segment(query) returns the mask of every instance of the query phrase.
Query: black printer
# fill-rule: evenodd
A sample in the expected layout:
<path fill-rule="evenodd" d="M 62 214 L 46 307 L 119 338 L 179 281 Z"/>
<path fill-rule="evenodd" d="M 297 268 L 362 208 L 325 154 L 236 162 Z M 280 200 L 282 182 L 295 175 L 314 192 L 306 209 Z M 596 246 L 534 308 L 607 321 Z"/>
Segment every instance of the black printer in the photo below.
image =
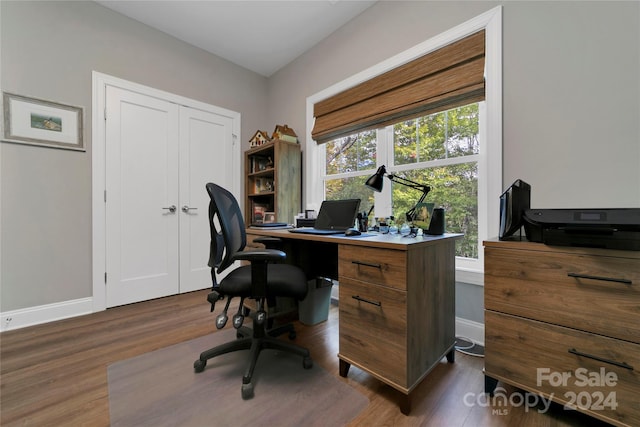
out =
<path fill-rule="evenodd" d="M 525 231 L 528 240 L 534 242 L 540 242 L 550 245 L 594 247 L 611 249 L 632 250 L 640 250 L 640 208 L 618 208 L 616 209 L 526 209 L 523 216 Z"/>

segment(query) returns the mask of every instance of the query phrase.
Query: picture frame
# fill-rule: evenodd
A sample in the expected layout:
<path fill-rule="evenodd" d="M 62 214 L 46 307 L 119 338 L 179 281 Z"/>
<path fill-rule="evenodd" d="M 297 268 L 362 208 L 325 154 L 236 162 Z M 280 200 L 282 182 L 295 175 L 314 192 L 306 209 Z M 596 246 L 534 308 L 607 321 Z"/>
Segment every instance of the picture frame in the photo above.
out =
<path fill-rule="evenodd" d="M 414 225 L 424 230 L 428 230 L 430 224 L 431 218 L 435 204 L 433 203 L 423 203 L 425 202 L 416 204 L 415 209 L 415 216 L 413 222 Z"/>
<path fill-rule="evenodd" d="M 83 108 L 9 93 L 3 91 L 4 128 L 3 141 L 17 143 L 80 151 L 85 151 L 83 135 Z"/>
<path fill-rule="evenodd" d="M 252 212 L 253 210 L 252 219 L 252 224 L 260 224 L 264 223 L 265 214 L 269 209 L 269 205 L 264 203 L 253 202 Z"/>
<path fill-rule="evenodd" d="M 276 217 L 275 212 L 264 212 L 264 214 L 263 223 L 267 224 L 276 222 Z"/>

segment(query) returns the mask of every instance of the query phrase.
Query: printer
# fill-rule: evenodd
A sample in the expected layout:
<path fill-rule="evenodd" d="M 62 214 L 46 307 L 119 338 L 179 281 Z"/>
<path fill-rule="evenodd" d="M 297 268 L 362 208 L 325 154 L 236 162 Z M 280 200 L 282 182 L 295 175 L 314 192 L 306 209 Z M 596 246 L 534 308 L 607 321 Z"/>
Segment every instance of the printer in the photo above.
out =
<path fill-rule="evenodd" d="M 527 240 L 534 242 L 540 242 L 551 245 L 591 247 L 627 250 L 640 250 L 640 208 L 619 208 L 615 209 L 528 209 L 524 212 L 523 221 Z"/>

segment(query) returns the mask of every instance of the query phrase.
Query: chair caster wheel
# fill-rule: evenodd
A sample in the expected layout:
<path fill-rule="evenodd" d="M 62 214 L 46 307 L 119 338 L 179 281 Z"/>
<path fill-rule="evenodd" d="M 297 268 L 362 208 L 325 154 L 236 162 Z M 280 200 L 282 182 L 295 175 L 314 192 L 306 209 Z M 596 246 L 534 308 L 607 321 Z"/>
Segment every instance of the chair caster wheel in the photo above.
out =
<path fill-rule="evenodd" d="M 289 340 L 293 340 L 296 339 L 297 336 L 295 331 L 290 331 L 288 335 Z"/>
<path fill-rule="evenodd" d="M 313 366 L 313 362 L 311 358 L 309 357 L 304 357 L 303 360 L 303 368 L 306 369 L 311 369 Z"/>
<path fill-rule="evenodd" d="M 196 373 L 200 373 L 201 372 L 205 369 L 206 365 L 206 361 L 203 361 L 199 359 L 194 362 L 194 370 Z"/>
<path fill-rule="evenodd" d="M 253 384 L 251 383 L 246 384 L 242 384 L 241 392 L 243 400 L 245 400 L 250 399 L 254 397 L 254 393 Z"/>

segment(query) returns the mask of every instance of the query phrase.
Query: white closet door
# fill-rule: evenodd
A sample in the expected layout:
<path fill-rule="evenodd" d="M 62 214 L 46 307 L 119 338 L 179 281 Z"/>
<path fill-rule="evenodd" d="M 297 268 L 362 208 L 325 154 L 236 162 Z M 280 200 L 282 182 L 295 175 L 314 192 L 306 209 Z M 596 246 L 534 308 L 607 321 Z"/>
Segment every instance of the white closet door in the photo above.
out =
<path fill-rule="evenodd" d="M 231 118 L 190 108 L 180 107 L 180 289 L 181 293 L 211 287 L 211 273 L 207 263 L 209 258 L 210 232 L 208 218 L 209 198 L 205 188 L 206 183 L 213 182 L 229 189 L 233 187 L 233 179 L 239 179 L 239 172 L 233 166 L 233 123 Z"/>
<path fill-rule="evenodd" d="M 107 282 L 106 302 L 108 307 L 140 301 L 178 293 L 179 289 L 178 266 L 178 220 L 180 212 L 178 174 L 179 106 L 166 101 L 113 87 L 106 87 L 105 159 L 106 163 L 106 239 L 105 243 Z"/>

